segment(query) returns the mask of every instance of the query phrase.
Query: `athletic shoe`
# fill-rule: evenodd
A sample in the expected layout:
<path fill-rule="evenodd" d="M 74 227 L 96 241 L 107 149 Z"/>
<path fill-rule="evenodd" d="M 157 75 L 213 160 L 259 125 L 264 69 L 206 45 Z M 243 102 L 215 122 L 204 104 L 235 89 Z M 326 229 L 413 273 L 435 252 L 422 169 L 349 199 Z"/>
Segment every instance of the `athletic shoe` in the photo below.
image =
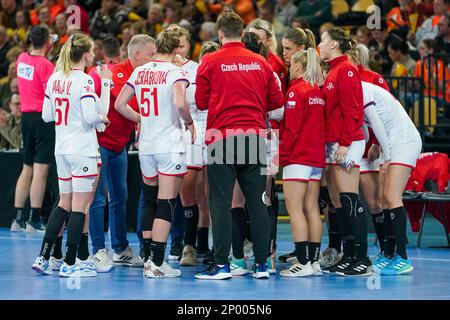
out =
<path fill-rule="evenodd" d="M 206 258 L 203 259 L 202 263 L 205 265 L 209 265 L 214 264 L 214 254 L 213 250 L 211 250 Z"/>
<path fill-rule="evenodd" d="M 323 273 L 335 273 L 339 271 L 342 272 L 348 268 L 348 267 L 354 263 L 354 258 L 352 257 L 346 257 L 344 256 L 337 264 L 328 268 L 323 268 Z"/>
<path fill-rule="evenodd" d="M 246 239 L 244 241 L 244 245 L 243 252 L 244 250 L 244 255 L 247 259 L 248 260 L 254 257 L 253 249 L 253 245 L 252 242 L 251 242 Z"/>
<path fill-rule="evenodd" d="M 404 274 L 411 273 L 414 269 L 409 259 L 404 259 L 396 254 L 392 260 L 392 262 L 387 266 L 383 268 L 380 272 L 381 275 L 399 275 Z"/>
<path fill-rule="evenodd" d="M 59 276 L 62 277 L 93 277 L 97 276 L 97 272 L 96 271 L 89 268 L 88 269 L 86 265 L 81 265 L 79 261 L 81 260 L 77 259 L 78 260 L 75 264 L 70 266 L 65 262 L 63 262 L 60 268 L 59 272 Z"/>
<path fill-rule="evenodd" d="M 293 252 L 287 253 L 289 254 L 282 255 L 278 257 L 279 262 L 283 263 L 287 263 L 289 259 L 289 261 L 291 261 L 296 258 L 296 255 L 294 250 Z"/>
<path fill-rule="evenodd" d="M 90 271 L 94 271 L 97 272 L 97 266 L 95 262 L 90 255 L 86 260 L 82 260 L 78 258 L 76 259 L 77 263 L 79 263 L 81 267 Z"/>
<path fill-rule="evenodd" d="M 109 257 L 107 249 L 101 249 L 93 256 L 93 260 L 96 265 L 96 268 L 98 273 L 106 273 L 112 270 L 114 267 L 113 263 Z"/>
<path fill-rule="evenodd" d="M 196 258 L 198 263 L 202 263 L 204 260 L 204 259 L 208 258 L 208 255 L 209 257 L 211 251 L 209 249 L 205 251 L 203 251 L 197 250 Z"/>
<path fill-rule="evenodd" d="M 195 266 L 197 262 L 196 257 L 196 250 L 193 246 L 189 245 L 186 245 L 183 249 L 182 256 L 180 261 L 180 265 L 185 266 Z"/>
<path fill-rule="evenodd" d="M 383 269 L 392 263 L 393 259 L 390 259 L 386 257 L 381 253 L 380 253 L 375 257 L 375 261 L 373 265 L 373 271 L 377 272 L 378 273 Z"/>
<path fill-rule="evenodd" d="M 314 275 L 314 270 L 312 266 L 310 261 L 308 261 L 305 265 L 298 263 L 293 264 L 289 269 L 287 269 L 280 271 L 280 275 L 284 277 L 303 277 L 310 276 Z"/>
<path fill-rule="evenodd" d="M 323 274 L 321 267 L 318 261 L 315 262 L 311 264 L 312 267 L 314 272 L 314 276 L 322 276 Z"/>
<path fill-rule="evenodd" d="M 49 262 L 50 268 L 54 271 L 59 271 L 64 258 L 58 259 L 53 256 L 51 256 Z"/>
<path fill-rule="evenodd" d="M 114 266 L 123 266 L 138 267 L 142 267 L 144 264 L 142 258 L 136 255 L 135 254 L 133 250 L 129 245 L 125 250 L 118 254 L 114 253 L 113 258 L 113 259 Z"/>
<path fill-rule="evenodd" d="M 228 263 L 221 267 L 213 262 L 208 268 L 201 272 L 195 274 L 195 278 L 199 279 L 208 280 L 221 280 L 230 279 L 232 278 L 232 274 L 230 270 L 230 264 Z"/>
<path fill-rule="evenodd" d="M 273 253 L 266 259 L 267 267 L 270 274 L 276 274 L 275 259 L 275 254 Z"/>
<path fill-rule="evenodd" d="M 237 259 L 233 257 L 231 257 L 230 262 L 230 266 L 231 274 L 234 276 L 242 276 L 248 274 L 250 271 L 248 267 L 247 259 L 245 257 L 241 259 Z"/>
<path fill-rule="evenodd" d="M 28 233 L 34 233 L 38 232 L 41 233 L 45 233 L 45 227 L 43 224 L 41 219 L 37 222 L 33 222 L 31 219 L 27 221 L 26 226 L 25 232 Z"/>
<path fill-rule="evenodd" d="M 366 258 L 365 259 L 355 260 L 355 262 L 344 270 L 336 271 L 336 274 L 343 276 L 368 276 L 372 274 L 372 264 L 370 260 L 371 259 Z"/>
<path fill-rule="evenodd" d="M 181 258 L 182 254 L 183 248 L 181 245 L 177 245 L 173 247 L 172 247 L 169 254 L 168 259 L 171 260 L 177 260 L 177 261 Z"/>
<path fill-rule="evenodd" d="M 342 257 L 342 253 L 340 253 L 334 248 L 328 247 L 321 253 L 321 257 L 319 258 L 319 262 L 320 266 L 324 268 L 328 268 L 335 265 L 340 261 Z"/>
<path fill-rule="evenodd" d="M 41 256 L 38 256 L 32 266 L 32 269 L 39 273 L 46 275 L 50 275 L 52 274 L 52 270 L 50 266 L 49 261 L 45 260 L 45 258 Z"/>
<path fill-rule="evenodd" d="M 172 266 L 166 262 L 164 260 L 161 266 L 156 266 L 149 258 L 146 263 L 144 265 L 144 276 L 148 278 L 171 278 L 180 277 L 181 275 L 181 270 L 172 268 Z"/>
<path fill-rule="evenodd" d="M 254 264 L 252 268 L 253 272 L 253 277 L 257 279 L 269 279 L 269 275 L 270 275 L 269 271 L 268 271 L 266 263 L 262 263 L 258 264 Z"/>
<path fill-rule="evenodd" d="M 26 227 L 26 226 L 25 222 L 21 221 L 16 221 L 18 220 L 14 219 L 11 225 L 10 231 L 13 232 L 20 232 L 25 231 Z"/>

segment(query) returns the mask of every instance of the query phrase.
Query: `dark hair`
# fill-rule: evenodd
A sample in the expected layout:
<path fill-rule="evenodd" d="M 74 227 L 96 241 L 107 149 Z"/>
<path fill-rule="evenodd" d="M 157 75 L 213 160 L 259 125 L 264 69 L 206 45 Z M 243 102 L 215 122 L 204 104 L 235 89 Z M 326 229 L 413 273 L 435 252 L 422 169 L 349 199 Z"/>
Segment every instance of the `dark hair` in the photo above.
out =
<path fill-rule="evenodd" d="M 433 39 L 426 39 L 422 41 L 428 49 L 432 49 L 434 54 L 440 53 L 441 49 L 437 41 Z"/>
<path fill-rule="evenodd" d="M 30 15 L 29 10 L 23 9 L 16 11 L 16 16 L 17 14 L 17 13 L 21 12 L 22 13 L 24 17 L 25 23 L 27 27 L 32 25 L 31 19 Z"/>
<path fill-rule="evenodd" d="M 158 53 L 163 54 L 172 54 L 175 49 L 179 47 L 180 43 L 179 37 L 177 35 L 176 31 L 172 30 L 163 30 L 158 36 L 156 40 L 156 48 Z"/>
<path fill-rule="evenodd" d="M 106 56 L 112 58 L 121 56 L 120 55 L 120 44 L 118 40 L 114 37 L 112 36 L 108 36 L 102 40 L 102 44 L 104 52 Z"/>
<path fill-rule="evenodd" d="M 49 28 L 43 25 L 37 25 L 39 26 L 34 26 L 31 30 L 29 36 L 29 41 L 35 50 L 36 49 L 40 49 L 44 47 L 44 46 L 48 41 L 50 37 L 50 33 Z"/>
<path fill-rule="evenodd" d="M 268 56 L 268 51 L 266 46 L 260 41 L 260 37 L 257 34 L 249 32 L 245 32 L 241 40 L 245 45 L 245 47 L 249 50 L 262 56 L 267 60 Z"/>
<path fill-rule="evenodd" d="M 227 12 L 220 14 L 216 22 L 217 30 L 222 32 L 226 38 L 239 38 L 243 32 L 244 23 L 241 17 L 235 13 L 231 11 L 232 12 Z"/>
<path fill-rule="evenodd" d="M 342 53 L 345 53 L 351 50 L 354 50 L 356 46 L 356 41 L 348 34 L 343 30 L 340 28 L 334 27 L 330 29 L 326 31 L 326 32 L 330 38 L 338 43 L 339 48 Z"/>
<path fill-rule="evenodd" d="M 398 51 L 400 50 L 402 54 L 406 55 L 408 53 L 409 49 L 407 42 L 402 40 L 397 39 L 393 39 L 395 40 L 390 41 L 388 45 L 389 48 L 391 48 L 391 50 Z"/>

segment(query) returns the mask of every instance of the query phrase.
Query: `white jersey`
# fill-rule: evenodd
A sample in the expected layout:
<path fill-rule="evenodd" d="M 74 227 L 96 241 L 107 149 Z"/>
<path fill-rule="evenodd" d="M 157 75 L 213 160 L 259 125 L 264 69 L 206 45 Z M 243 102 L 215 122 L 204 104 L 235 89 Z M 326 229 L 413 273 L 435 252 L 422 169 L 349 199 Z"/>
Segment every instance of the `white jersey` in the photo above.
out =
<path fill-rule="evenodd" d="M 420 140 L 420 135 L 415 126 L 401 104 L 396 99 L 391 93 L 380 87 L 368 82 L 362 82 L 364 102 L 364 119 L 368 126 L 371 127 L 382 148 L 384 160 L 389 160 L 392 147 L 399 144 L 406 144 L 410 142 Z"/>
<path fill-rule="evenodd" d="M 135 69 L 127 82 L 134 90 L 140 108 L 141 120 L 141 127 L 139 143 L 139 155 L 150 155 L 164 153 L 172 153 L 185 152 L 183 140 L 183 132 L 179 116 L 173 102 L 173 86 L 176 82 L 181 81 L 189 82 L 184 71 L 180 68 L 169 62 L 157 61 L 152 61 Z"/>
<path fill-rule="evenodd" d="M 65 75 L 60 71 L 52 74 L 48 81 L 47 85 L 42 113 L 42 117 L 45 122 L 55 121 L 55 131 L 56 135 L 55 154 L 66 155 L 78 155 L 92 157 L 96 157 L 98 153 L 98 144 L 95 126 L 102 122 L 102 116 L 97 112 L 96 103 L 98 99 L 95 93 L 93 79 L 87 74 L 78 69 L 73 69 L 69 75 Z"/>
<path fill-rule="evenodd" d="M 186 73 L 190 84 L 186 91 L 186 100 L 188 104 L 190 109 L 191 115 L 195 121 L 200 122 L 206 122 L 207 116 L 208 111 L 206 110 L 202 111 L 197 109 L 195 101 L 196 79 L 197 71 L 199 64 L 191 60 L 187 60 L 183 65 L 182 68 Z"/>

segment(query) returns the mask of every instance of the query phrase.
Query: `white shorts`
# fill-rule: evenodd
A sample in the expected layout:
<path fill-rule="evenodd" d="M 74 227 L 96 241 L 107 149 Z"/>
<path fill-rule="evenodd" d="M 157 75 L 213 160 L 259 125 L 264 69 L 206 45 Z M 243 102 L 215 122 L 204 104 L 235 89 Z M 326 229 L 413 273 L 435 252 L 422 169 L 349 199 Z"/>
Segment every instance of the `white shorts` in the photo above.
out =
<path fill-rule="evenodd" d="M 139 155 L 141 170 L 143 177 L 148 180 L 156 178 L 158 174 L 170 176 L 184 176 L 187 172 L 185 153 L 162 153 L 164 154 L 144 155 Z"/>
<path fill-rule="evenodd" d="M 380 164 L 382 164 L 382 159 L 380 158 L 372 162 L 369 162 L 367 158 L 363 158 L 361 161 L 360 168 L 360 174 L 362 174 L 376 172 L 378 173 L 380 170 Z"/>
<path fill-rule="evenodd" d="M 322 176 L 322 168 L 315 167 L 304 165 L 296 164 L 292 164 L 283 168 L 283 181 L 298 181 L 303 182 L 316 181 L 320 181 Z"/>
<path fill-rule="evenodd" d="M 346 161 L 352 161 L 355 165 L 355 167 L 360 167 L 362 159 L 365 150 L 366 140 L 359 140 L 357 141 L 353 141 L 350 145 L 348 151 L 347 158 L 346 156 Z M 326 143 L 326 161 L 327 165 L 337 165 L 335 159 L 335 155 L 339 146 L 337 142 L 332 143 Z"/>
<path fill-rule="evenodd" d="M 201 170 L 207 163 L 207 150 L 205 142 L 205 126 L 198 122 L 194 122 L 196 133 L 196 139 L 194 143 L 195 144 L 191 144 L 191 135 L 190 131 L 184 131 L 184 137 L 186 152 L 186 164 L 188 169 Z"/>
<path fill-rule="evenodd" d="M 415 141 L 411 141 L 406 143 L 402 143 L 396 144 L 391 147 L 391 160 L 390 165 L 399 165 L 409 167 L 413 169 L 415 168 L 417 160 L 421 152 L 422 146 L 422 142 L 420 138 Z"/>
<path fill-rule="evenodd" d="M 60 193 L 85 192 L 92 192 L 95 179 L 98 174 L 97 163 L 97 157 L 90 157 L 75 155 L 62 155 L 56 154 L 55 156 Z"/>

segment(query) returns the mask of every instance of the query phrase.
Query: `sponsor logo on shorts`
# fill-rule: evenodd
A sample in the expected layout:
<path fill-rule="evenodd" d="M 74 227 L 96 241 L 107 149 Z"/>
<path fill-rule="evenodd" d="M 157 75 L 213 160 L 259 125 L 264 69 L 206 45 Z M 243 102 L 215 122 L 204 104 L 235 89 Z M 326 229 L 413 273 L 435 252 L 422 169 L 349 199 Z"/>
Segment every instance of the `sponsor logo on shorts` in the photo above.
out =
<path fill-rule="evenodd" d="M 82 171 L 83 169 L 83 172 L 87 172 L 88 171 L 88 167 L 83 167 Z"/>
<path fill-rule="evenodd" d="M 181 166 L 179 163 L 178 166 L 177 164 L 175 168 L 177 169 L 175 170 L 180 170 Z"/>
<path fill-rule="evenodd" d="M 193 211 L 191 210 L 185 210 L 184 213 L 185 217 L 188 218 L 192 218 L 193 216 Z"/>

